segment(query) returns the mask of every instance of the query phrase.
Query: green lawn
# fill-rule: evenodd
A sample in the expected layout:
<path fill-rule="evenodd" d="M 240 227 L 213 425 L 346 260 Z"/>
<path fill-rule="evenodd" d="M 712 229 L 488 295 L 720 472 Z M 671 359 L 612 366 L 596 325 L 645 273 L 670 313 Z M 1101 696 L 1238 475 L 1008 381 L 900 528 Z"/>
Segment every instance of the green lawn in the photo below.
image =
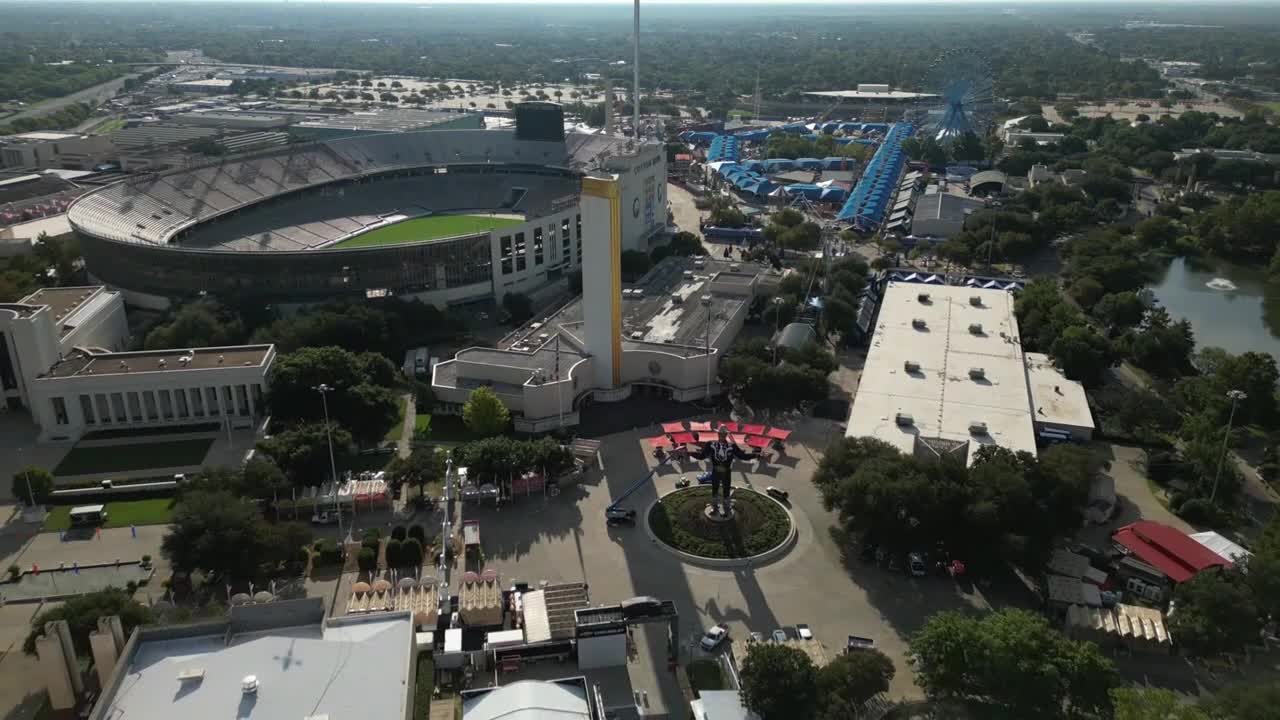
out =
<path fill-rule="evenodd" d="M 428 443 L 453 443 L 466 442 L 478 439 L 476 435 L 467 428 L 460 416 L 447 415 L 435 416 L 420 413 L 415 416 L 414 432 L 415 438 L 420 442 L 424 441 Z"/>
<path fill-rule="evenodd" d="M 430 708 L 434 687 L 434 660 L 431 652 L 420 652 L 416 661 L 416 676 L 414 696 L 414 717 L 419 718 L 428 718 L 430 714 Z"/>
<path fill-rule="evenodd" d="M 202 465 L 214 439 L 210 438 L 193 439 L 105 446 L 75 447 L 63 459 L 53 471 L 55 476 L 65 476 L 95 473 L 139 471 L 160 468 Z"/>
<path fill-rule="evenodd" d="M 696 691 L 721 690 L 725 688 L 725 681 L 721 665 L 717 661 L 709 659 L 699 659 L 691 662 L 684 667 L 691 687 Z"/>
<path fill-rule="evenodd" d="M 397 244 L 484 232 L 497 228 L 521 223 L 523 220 L 477 215 L 440 215 L 409 219 L 373 230 L 342 241 L 333 246 L 337 248 L 350 248 Z"/>
<path fill-rule="evenodd" d="M 407 410 L 408 398 L 403 398 L 399 404 L 399 419 L 387 432 L 384 439 L 391 442 L 399 442 L 404 430 L 405 416 Z"/>
<path fill-rule="evenodd" d="M 102 525 L 106 528 L 127 527 L 133 525 L 152 525 L 169 523 L 172 517 L 174 500 L 170 498 L 160 498 L 143 500 L 110 502 L 105 505 L 108 516 L 107 522 Z M 72 506 L 52 506 L 44 526 L 44 531 L 56 531 L 65 530 L 71 527 L 69 514 Z"/>

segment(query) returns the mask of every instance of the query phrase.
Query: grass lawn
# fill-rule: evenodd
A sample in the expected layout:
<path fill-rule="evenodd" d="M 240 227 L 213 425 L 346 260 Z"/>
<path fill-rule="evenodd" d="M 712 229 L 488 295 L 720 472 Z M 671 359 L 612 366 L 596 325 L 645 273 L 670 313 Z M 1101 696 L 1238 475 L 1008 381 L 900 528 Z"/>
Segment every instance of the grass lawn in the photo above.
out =
<path fill-rule="evenodd" d="M 414 432 L 416 441 L 430 443 L 458 443 L 476 440 L 477 436 L 466 427 L 461 416 L 445 415 L 436 416 L 418 413 L 415 417 Z M 422 437 L 422 432 L 426 434 L 425 438 Z"/>
<path fill-rule="evenodd" d="M 172 518 L 174 501 L 171 497 L 143 500 L 110 502 L 105 504 L 108 518 L 103 527 L 108 528 L 127 527 L 133 525 L 152 525 L 169 523 Z M 52 506 L 44 526 L 44 531 L 56 531 L 65 530 L 71 527 L 69 514 L 72 506 Z"/>
<path fill-rule="evenodd" d="M 408 402 L 408 398 L 403 398 L 399 404 L 399 420 L 389 429 L 384 438 L 385 440 L 393 442 L 398 442 L 403 434 L 405 418 Z"/>
<path fill-rule="evenodd" d="M 418 718 L 428 718 L 434 686 L 434 662 L 433 655 L 429 652 L 420 652 L 416 661 L 416 672 L 414 696 L 414 716 Z"/>
<path fill-rule="evenodd" d="M 166 441 L 120 445 L 84 447 L 77 446 L 68 453 L 53 471 L 55 476 L 64 476 L 112 472 L 117 473 L 161 468 L 202 465 L 214 440 L 210 438 L 201 438 L 173 441 Z"/>
<path fill-rule="evenodd" d="M 707 690 L 712 691 L 725 689 L 725 681 L 722 669 L 718 661 L 707 659 L 699 659 L 691 662 L 684 667 L 691 687 L 697 691 Z"/>
<path fill-rule="evenodd" d="M 389 245 L 483 232 L 497 228 L 521 223 L 523 220 L 508 218 L 500 218 L 483 215 L 437 215 L 410 219 L 376 229 L 342 241 L 332 247 L 349 248 Z"/>

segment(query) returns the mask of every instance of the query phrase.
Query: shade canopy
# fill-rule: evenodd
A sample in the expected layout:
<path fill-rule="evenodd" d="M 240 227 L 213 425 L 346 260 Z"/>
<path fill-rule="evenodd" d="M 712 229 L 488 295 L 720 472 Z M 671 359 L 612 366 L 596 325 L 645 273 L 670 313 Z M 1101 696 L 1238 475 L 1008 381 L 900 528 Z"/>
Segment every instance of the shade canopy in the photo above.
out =
<path fill-rule="evenodd" d="M 792 431 L 778 428 L 770 428 L 766 434 L 768 437 L 779 440 L 785 440 L 789 438 Z"/>
<path fill-rule="evenodd" d="M 697 432 L 697 438 L 698 442 L 712 442 L 718 440 L 719 436 L 718 432 L 705 431 L 703 432 Z"/>
<path fill-rule="evenodd" d="M 647 443 L 654 447 L 669 447 L 673 444 L 670 438 L 664 435 L 652 437 L 645 439 Z"/>
<path fill-rule="evenodd" d="M 710 431 L 712 430 L 710 422 L 691 422 L 689 425 L 689 430 L 697 432 L 706 431 Z"/>
<path fill-rule="evenodd" d="M 747 445 L 756 448 L 763 448 L 768 446 L 770 441 L 765 437 L 756 435 L 747 438 Z"/>
<path fill-rule="evenodd" d="M 742 432 L 751 435 L 760 435 L 764 434 L 766 430 L 766 426 L 762 425 L 756 425 L 748 424 L 741 427 Z"/>
<path fill-rule="evenodd" d="M 739 424 L 735 422 L 724 422 L 726 423 L 721 423 L 720 427 L 727 429 L 730 433 L 735 433 L 739 431 Z"/>
<path fill-rule="evenodd" d="M 352 589 L 352 593 L 363 593 L 368 592 L 372 589 L 368 583 L 361 581 L 353 584 Z"/>
<path fill-rule="evenodd" d="M 732 434 L 731 438 L 734 443 L 741 445 L 747 443 L 748 436 L 744 434 Z"/>
<path fill-rule="evenodd" d="M 683 432 L 685 427 L 683 422 L 669 422 L 661 425 L 663 432 L 669 434 Z"/>
<path fill-rule="evenodd" d="M 678 444 L 687 444 L 696 442 L 696 438 L 694 434 L 689 432 L 684 432 L 675 434 L 671 437 L 673 441 Z"/>
<path fill-rule="evenodd" d="M 383 592 L 390 589 L 392 586 L 389 581 L 379 578 L 372 583 L 372 589 L 376 592 Z"/>

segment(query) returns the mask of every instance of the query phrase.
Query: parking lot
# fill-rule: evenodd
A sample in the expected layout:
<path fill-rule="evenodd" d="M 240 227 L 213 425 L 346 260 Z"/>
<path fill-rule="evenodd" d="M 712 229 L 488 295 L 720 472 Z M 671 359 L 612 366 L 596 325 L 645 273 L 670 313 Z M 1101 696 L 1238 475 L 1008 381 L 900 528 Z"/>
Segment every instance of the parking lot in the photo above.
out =
<path fill-rule="evenodd" d="M 830 657 L 838 653 L 851 633 L 872 638 L 899 668 L 889 694 L 895 698 L 919 697 L 905 660 L 906 638 L 929 614 L 946 608 L 989 607 L 979 591 L 963 592 L 952 582 L 937 577 L 913 578 L 855 561 L 846 562 L 828 532 L 834 517 L 823 508 L 810 480 L 820 449 L 839 431 L 835 422 L 805 419 L 797 428 L 784 462 L 755 473 L 754 464 L 738 463 L 734 483 L 761 489 L 769 484 L 788 489 L 799 538 L 795 547 L 783 557 L 765 566 L 716 569 L 688 565 L 651 540 L 642 526 L 607 526 L 603 509 L 648 473 L 655 463 L 640 441 L 658 430 L 654 427 L 602 437 L 603 476 L 594 472 L 582 486 L 567 489 L 557 498 L 532 497 L 501 508 L 467 506 L 464 517 L 480 521 L 487 567 L 498 569 L 505 585 L 510 580 L 589 583 L 592 604 L 610 603 L 636 595 L 651 595 L 673 601 L 680 613 L 682 662 L 701 654 L 696 644 L 705 627 L 725 622 L 734 640 L 746 639 L 753 630 L 767 634 L 805 622 Z M 684 474 L 671 467 L 661 469 L 655 481 L 643 484 L 625 503 L 642 515 L 653 501 L 673 488 L 681 475 L 698 472 L 691 463 Z M 674 679 L 657 672 L 667 708 L 680 706 Z M 665 668 L 665 643 L 649 643 L 650 668 Z"/>

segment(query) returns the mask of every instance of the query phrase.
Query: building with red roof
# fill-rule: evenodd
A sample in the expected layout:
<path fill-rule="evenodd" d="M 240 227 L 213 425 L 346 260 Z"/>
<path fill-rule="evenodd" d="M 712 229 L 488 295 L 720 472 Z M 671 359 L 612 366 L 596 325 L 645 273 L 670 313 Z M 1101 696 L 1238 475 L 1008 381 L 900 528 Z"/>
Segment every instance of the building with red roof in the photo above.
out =
<path fill-rule="evenodd" d="M 1213 567 L 1228 566 L 1229 562 L 1180 530 L 1152 521 L 1140 520 L 1120 528 L 1113 536 L 1114 542 L 1126 549 L 1135 557 L 1157 569 L 1176 583 L 1186 582 L 1200 572 Z"/>

